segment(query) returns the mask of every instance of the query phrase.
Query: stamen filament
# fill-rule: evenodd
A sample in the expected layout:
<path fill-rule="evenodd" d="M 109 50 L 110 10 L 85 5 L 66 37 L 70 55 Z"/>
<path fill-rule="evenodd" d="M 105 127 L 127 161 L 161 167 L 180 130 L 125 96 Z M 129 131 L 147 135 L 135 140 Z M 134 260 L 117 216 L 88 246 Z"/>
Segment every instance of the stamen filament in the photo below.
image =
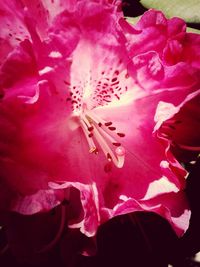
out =
<path fill-rule="evenodd" d="M 88 136 L 91 134 L 88 134 L 87 129 L 88 129 L 85 123 L 85 120 L 81 119 L 80 118 L 80 122 L 84 133 L 89 146 L 89 152 L 92 153 L 96 151 L 96 147 L 94 143 L 92 138 L 91 137 L 93 136 Z"/>
<path fill-rule="evenodd" d="M 108 124 L 105 120 L 101 119 L 101 121 L 96 115 L 95 113 L 90 110 L 90 111 L 87 110 L 86 114 L 86 118 L 93 122 L 94 124 L 94 122 L 105 131 L 108 135 L 109 136 L 111 136 L 111 131 L 113 131 L 112 135 L 118 137 L 125 137 L 125 134 L 123 133 L 117 133 L 115 132 L 116 128 L 112 128 L 112 130 L 105 126 L 109 126 L 113 123 L 112 122 L 108 122 Z M 116 142 L 116 140 L 115 139 L 111 139 L 114 140 L 110 142 Z"/>
<path fill-rule="evenodd" d="M 106 141 L 95 126 L 94 129 L 94 133 L 95 137 L 102 149 L 104 153 L 108 160 L 111 158 L 113 162 L 118 168 L 122 168 L 124 163 L 124 156 L 120 157 L 116 156 Z M 108 156 L 109 154 L 109 158 Z"/>

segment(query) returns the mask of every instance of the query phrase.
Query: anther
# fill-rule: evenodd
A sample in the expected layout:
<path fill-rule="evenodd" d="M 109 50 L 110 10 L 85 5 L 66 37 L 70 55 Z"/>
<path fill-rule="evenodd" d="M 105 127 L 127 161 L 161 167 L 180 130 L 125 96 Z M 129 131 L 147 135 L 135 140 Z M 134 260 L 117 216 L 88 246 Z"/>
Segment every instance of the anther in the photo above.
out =
<path fill-rule="evenodd" d="M 125 134 L 123 133 L 118 133 L 116 134 L 120 137 L 125 137 Z"/>
<path fill-rule="evenodd" d="M 88 131 L 90 132 L 93 131 L 94 127 L 93 126 L 89 126 L 91 127 L 88 127 Z"/>
<path fill-rule="evenodd" d="M 112 124 L 112 122 L 107 122 L 103 125 L 107 126 L 111 126 Z"/>
<path fill-rule="evenodd" d="M 119 143 L 112 143 L 113 145 L 119 147 L 117 146 L 121 146 L 121 144 Z"/>
<path fill-rule="evenodd" d="M 116 130 L 116 127 L 108 127 L 108 129 L 112 131 Z"/>
<path fill-rule="evenodd" d="M 98 154 L 98 151 L 96 147 L 93 147 L 89 150 L 89 153 L 93 154 L 92 153 Z"/>

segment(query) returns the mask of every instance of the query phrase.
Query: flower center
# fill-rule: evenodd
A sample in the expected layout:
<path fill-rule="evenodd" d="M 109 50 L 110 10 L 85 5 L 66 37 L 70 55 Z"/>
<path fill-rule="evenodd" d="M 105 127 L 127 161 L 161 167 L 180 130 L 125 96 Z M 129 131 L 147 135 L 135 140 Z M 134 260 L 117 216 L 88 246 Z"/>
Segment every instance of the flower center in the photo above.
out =
<path fill-rule="evenodd" d="M 124 164 L 125 154 L 125 150 L 121 143 L 117 141 L 118 137 L 122 138 L 125 137 L 125 133 L 118 132 L 116 128 L 111 121 L 105 121 L 101 119 L 91 110 L 85 109 L 79 116 L 80 120 L 80 124 L 85 136 L 88 143 L 89 149 L 89 153 L 98 154 L 100 149 L 102 150 L 109 163 L 110 162 L 113 162 L 117 168 L 122 168 Z"/>

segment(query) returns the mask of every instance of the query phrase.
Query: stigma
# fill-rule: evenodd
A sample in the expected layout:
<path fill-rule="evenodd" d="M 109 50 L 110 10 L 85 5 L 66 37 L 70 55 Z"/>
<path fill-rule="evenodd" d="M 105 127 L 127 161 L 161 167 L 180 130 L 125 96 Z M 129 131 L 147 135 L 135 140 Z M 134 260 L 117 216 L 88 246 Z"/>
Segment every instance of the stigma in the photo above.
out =
<path fill-rule="evenodd" d="M 89 148 L 89 153 L 97 155 L 102 151 L 104 154 L 108 162 L 112 163 L 118 168 L 122 168 L 124 164 L 125 156 L 125 149 L 117 139 L 125 137 L 125 134 L 121 132 L 118 132 L 116 128 L 111 121 L 106 121 L 98 117 L 92 110 L 84 109 L 79 116 L 80 125 L 88 144 Z"/>

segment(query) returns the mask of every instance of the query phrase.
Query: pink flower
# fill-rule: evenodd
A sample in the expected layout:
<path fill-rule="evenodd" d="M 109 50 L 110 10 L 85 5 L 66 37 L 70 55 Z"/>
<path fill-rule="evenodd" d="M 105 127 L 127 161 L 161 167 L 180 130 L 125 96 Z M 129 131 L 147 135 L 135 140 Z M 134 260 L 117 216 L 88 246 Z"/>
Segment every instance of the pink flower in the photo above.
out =
<path fill-rule="evenodd" d="M 67 222 L 69 227 L 78 229 L 87 236 L 94 236 L 99 225 L 114 216 L 136 211 L 150 211 L 155 212 L 167 219 L 179 236 L 188 228 L 190 212 L 183 192 L 186 172 L 176 160 L 169 149 L 170 141 L 157 138 L 153 133 L 155 125 L 154 117 L 160 100 L 176 106 L 181 105 L 189 94 L 198 89 L 199 83 L 199 62 L 196 57 L 188 57 L 191 47 L 199 38 L 198 36 L 185 33 L 185 24 L 179 19 L 167 20 L 161 12 L 149 11 L 143 16 L 135 28 L 126 23 L 119 9 L 119 1 L 100 0 L 34 1 L 11 1 L 7 4 L 1 0 L 1 39 L 2 47 L 0 76 L 2 97 L 0 105 L 0 131 L 1 208 L 12 210 L 25 214 L 32 214 L 48 210 L 67 200 L 68 208 Z"/>

